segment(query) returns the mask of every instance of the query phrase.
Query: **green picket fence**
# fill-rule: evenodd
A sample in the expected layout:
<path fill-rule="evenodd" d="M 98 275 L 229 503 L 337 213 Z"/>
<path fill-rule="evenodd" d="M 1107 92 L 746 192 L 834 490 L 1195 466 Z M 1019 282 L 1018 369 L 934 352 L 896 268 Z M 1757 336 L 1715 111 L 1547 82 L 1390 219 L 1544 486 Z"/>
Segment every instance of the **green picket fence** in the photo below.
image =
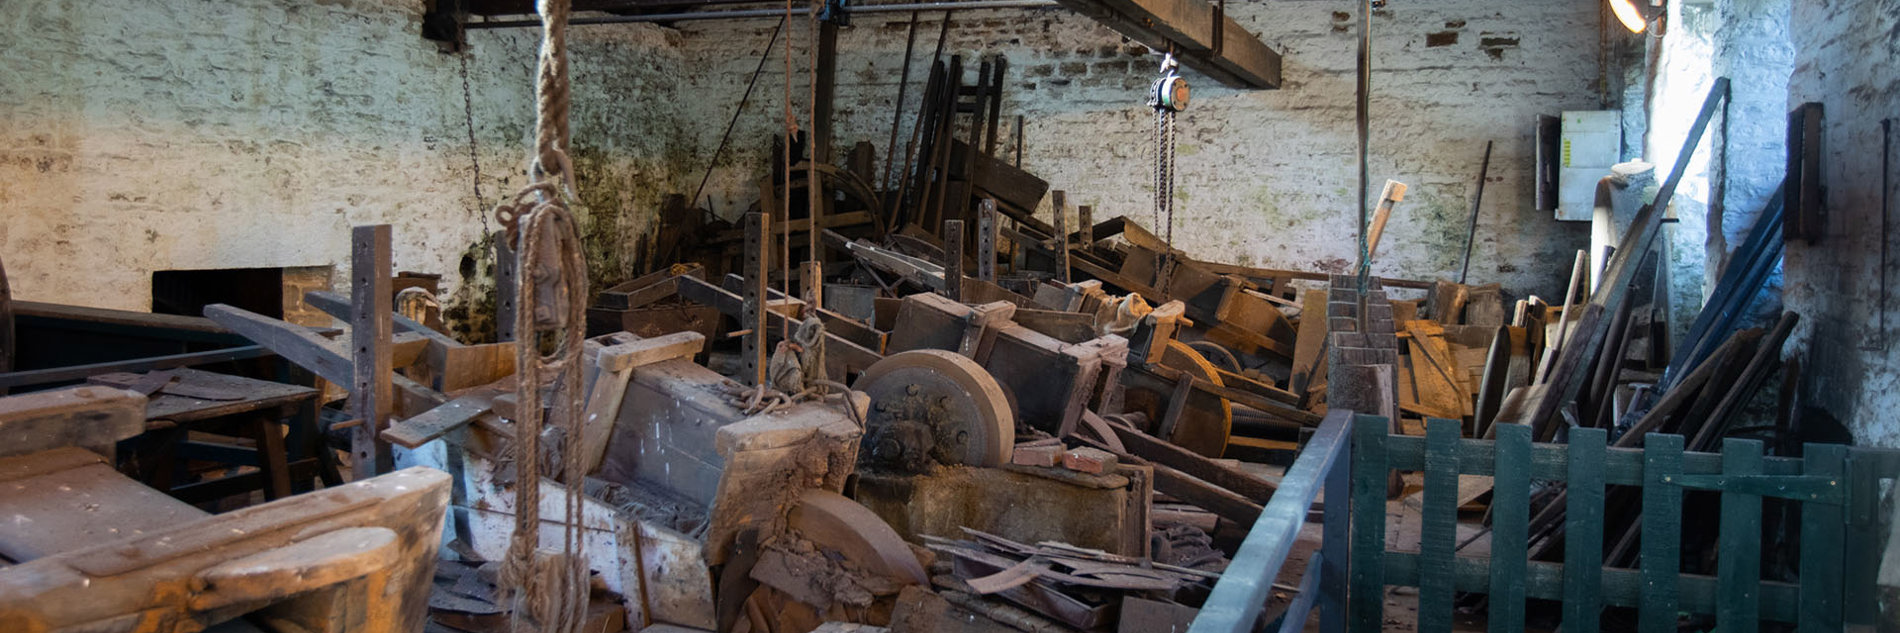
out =
<path fill-rule="evenodd" d="M 1713 614 L 1719 631 L 1754 633 L 1762 620 L 1795 623 L 1799 631 L 1841 631 L 1846 624 L 1871 624 L 1876 614 L 1874 582 L 1880 557 L 1880 481 L 1900 473 L 1896 452 L 1810 443 L 1801 459 L 1764 456 L 1761 441 L 1728 438 L 1720 454 L 1684 452 L 1681 435 L 1650 434 L 1643 449 L 1608 448 L 1604 429 L 1572 428 L 1568 444 L 1533 445 L 1529 427 L 1500 424 L 1494 440 L 1463 439 L 1457 420 L 1429 419 L 1425 437 L 1389 435 L 1383 418 L 1361 415 L 1354 427 L 1350 455 L 1352 510 L 1347 620 L 1351 632 L 1381 631 L 1387 585 L 1418 587 L 1418 631 L 1451 631 L 1456 592 L 1488 593 L 1490 631 L 1523 631 L 1527 598 L 1561 601 L 1564 632 L 1600 632 L 1600 614 L 1605 606 L 1635 607 L 1640 633 L 1675 633 L 1680 613 Z M 1721 511 L 1715 576 L 1679 573 L 1684 489 L 1719 490 Z M 1762 497 L 1800 502 L 1799 583 L 1761 581 Z M 1642 487 L 1639 569 L 1603 568 L 1605 528 L 1604 512 L 1605 485 Z M 1564 563 L 1526 560 L 1532 480 L 1562 481 L 1567 487 Z M 1425 472 L 1420 552 L 1391 551 L 1386 548 L 1386 480 L 1390 469 Z M 1460 556 L 1455 552 L 1458 475 L 1493 476 L 1491 557 Z"/>

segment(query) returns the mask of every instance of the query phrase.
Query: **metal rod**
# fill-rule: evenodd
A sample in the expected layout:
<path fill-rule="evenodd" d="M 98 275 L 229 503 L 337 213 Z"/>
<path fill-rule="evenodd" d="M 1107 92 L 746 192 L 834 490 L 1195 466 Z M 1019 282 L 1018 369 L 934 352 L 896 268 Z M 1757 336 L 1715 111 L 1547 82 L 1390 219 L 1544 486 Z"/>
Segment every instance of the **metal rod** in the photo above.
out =
<path fill-rule="evenodd" d="M 1015 118 L 1014 141 L 1015 145 L 1014 152 L 1014 165 L 1017 169 L 1021 169 L 1024 148 L 1023 133 L 1024 116 L 1018 114 Z"/>
<path fill-rule="evenodd" d="M 1356 85 L 1356 122 L 1357 126 L 1359 187 L 1358 194 L 1358 249 L 1357 310 L 1356 315 L 1359 332 L 1368 332 L 1371 323 L 1368 304 L 1369 282 L 1369 237 L 1368 232 L 1370 220 L 1369 129 L 1369 103 L 1371 64 L 1370 22 L 1373 5 L 1372 0 L 1361 0 L 1359 8 L 1359 40 Z"/>
<path fill-rule="evenodd" d="M 571 18 L 568 23 L 572 26 L 633 23 L 691 21 L 697 20 L 781 17 L 786 14 L 783 9 L 746 9 L 740 10 L 692 12 L 657 14 Z M 1053 0 L 975 0 L 962 2 L 931 2 L 873 5 L 855 7 L 849 11 L 855 15 L 892 12 L 973 10 L 986 9 L 1046 8 L 1060 6 Z M 469 29 L 486 29 L 540 27 L 539 19 L 470 22 L 465 26 Z"/>
<path fill-rule="evenodd" d="M 898 196 L 888 205 L 892 229 L 898 228 L 900 224 L 908 220 L 913 210 L 909 206 L 914 162 L 918 157 L 919 143 L 927 115 L 932 112 L 932 104 L 944 80 L 944 69 L 939 66 L 951 24 L 952 12 L 945 12 L 932 57 L 931 71 L 928 76 L 919 106 L 919 113 L 913 122 L 913 128 L 907 145 L 904 165 L 898 174 L 899 184 Z M 921 177 L 917 179 L 921 189 Z"/>
<path fill-rule="evenodd" d="M 691 203 L 697 205 L 716 166 L 719 158 L 723 153 L 740 118 L 743 113 L 764 66 L 771 56 L 772 50 L 786 24 L 781 20 L 763 50 L 758 64 L 719 143 L 708 164 L 707 170 L 697 188 Z"/>
<path fill-rule="evenodd" d="M 895 189 L 890 178 L 895 168 L 895 158 L 896 142 L 898 138 L 909 80 L 920 12 L 913 11 L 910 16 L 905 53 L 899 80 L 899 88 L 895 102 L 892 126 L 887 147 L 883 177 L 877 185 L 884 189 Z"/>
<path fill-rule="evenodd" d="M 1879 318 L 1877 338 L 1880 351 L 1887 349 L 1887 297 L 1891 290 L 1888 284 L 1889 225 L 1891 212 L 1891 136 L 1893 119 L 1888 118 L 1881 121 L 1883 137 L 1882 142 L 1881 181 L 1880 263 L 1880 287 L 1877 301 Z"/>
<path fill-rule="evenodd" d="M 1480 210 L 1486 178 L 1493 145 L 1493 141 L 1487 141 L 1468 224 L 1467 238 L 1458 284 L 1466 284 L 1471 255 L 1475 240 L 1475 232 Z"/>

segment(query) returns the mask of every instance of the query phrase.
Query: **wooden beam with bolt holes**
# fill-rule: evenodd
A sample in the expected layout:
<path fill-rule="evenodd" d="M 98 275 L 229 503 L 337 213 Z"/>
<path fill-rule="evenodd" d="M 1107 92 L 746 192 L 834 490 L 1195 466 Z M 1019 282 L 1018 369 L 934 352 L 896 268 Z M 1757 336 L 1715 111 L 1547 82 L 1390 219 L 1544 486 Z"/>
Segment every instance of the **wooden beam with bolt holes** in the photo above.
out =
<path fill-rule="evenodd" d="M 943 292 L 945 296 L 958 301 L 962 301 L 962 280 L 964 276 L 964 221 L 954 220 L 945 220 L 943 229 L 944 243 L 944 277 Z"/>
<path fill-rule="evenodd" d="M 377 435 L 388 426 L 392 407 L 393 358 L 391 344 L 393 333 L 391 230 L 389 225 L 354 226 L 352 233 L 352 302 L 351 355 L 353 370 L 350 394 L 353 416 L 366 420 L 365 425 L 351 430 L 354 479 L 362 480 L 393 470 L 393 455 L 388 444 Z"/>

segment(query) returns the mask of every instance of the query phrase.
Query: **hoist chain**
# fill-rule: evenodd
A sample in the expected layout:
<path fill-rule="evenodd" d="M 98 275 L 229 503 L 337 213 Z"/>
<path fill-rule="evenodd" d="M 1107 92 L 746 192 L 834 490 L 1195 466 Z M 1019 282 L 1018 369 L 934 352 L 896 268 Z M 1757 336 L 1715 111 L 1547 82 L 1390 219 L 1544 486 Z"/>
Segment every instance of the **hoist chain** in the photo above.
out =
<path fill-rule="evenodd" d="M 1174 146 L 1175 112 L 1165 109 L 1156 109 L 1155 171 L 1154 178 L 1156 227 L 1167 243 L 1172 244 L 1174 181 Z"/>
<path fill-rule="evenodd" d="M 469 53 L 465 50 L 457 54 L 460 65 L 460 75 L 464 100 L 465 119 L 472 173 L 472 184 L 476 205 L 473 210 L 482 222 L 484 235 L 490 234 L 487 209 L 481 183 L 482 176 L 472 108 L 472 101 L 468 65 Z"/>
<path fill-rule="evenodd" d="M 1186 85 L 1176 73 L 1178 65 L 1171 53 L 1163 59 L 1161 74 L 1151 89 L 1149 104 L 1156 111 L 1155 160 L 1154 186 L 1155 196 L 1155 224 L 1162 234 L 1165 242 L 1171 246 L 1174 221 L 1175 134 L 1177 113 L 1186 107 L 1187 93 Z"/>

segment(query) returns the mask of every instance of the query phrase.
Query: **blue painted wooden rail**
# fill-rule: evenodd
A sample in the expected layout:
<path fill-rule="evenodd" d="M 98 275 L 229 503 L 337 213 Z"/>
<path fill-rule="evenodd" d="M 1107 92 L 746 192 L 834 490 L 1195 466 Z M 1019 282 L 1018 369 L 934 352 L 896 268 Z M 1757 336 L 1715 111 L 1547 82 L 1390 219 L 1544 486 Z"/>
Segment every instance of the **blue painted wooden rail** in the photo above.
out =
<path fill-rule="evenodd" d="M 1321 630 L 1330 633 L 1344 632 L 1346 591 L 1349 481 L 1347 468 L 1353 437 L 1354 415 L 1346 411 L 1329 412 L 1285 476 L 1189 628 L 1189 633 L 1251 633 L 1317 494 L 1325 488 L 1322 548 L 1310 556 L 1298 594 L 1282 619 L 1282 632 L 1301 631 L 1316 604 L 1321 609 Z M 1383 491 L 1385 479 L 1381 476 L 1378 487 Z"/>
<path fill-rule="evenodd" d="M 1352 500 L 1348 631 L 1381 631 L 1387 585 L 1419 587 L 1418 631 L 1451 631 L 1454 592 L 1488 593 L 1490 631 L 1523 631 L 1526 598 L 1561 600 L 1565 631 L 1597 631 L 1604 606 L 1636 607 L 1639 632 L 1675 632 L 1680 613 L 1713 614 L 1719 630 L 1754 633 L 1762 620 L 1796 623 L 1799 631 L 1840 631 L 1845 624 L 1871 624 L 1875 615 L 1874 584 L 1879 556 L 1879 481 L 1900 474 L 1895 452 L 1808 444 L 1804 459 L 1765 457 L 1759 440 L 1727 439 L 1720 454 L 1685 453 L 1682 436 L 1650 434 L 1643 449 L 1609 449 L 1603 429 L 1572 428 L 1568 445 L 1532 445 L 1529 427 L 1501 424 L 1495 441 L 1462 439 L 1457 420 L 1428 420 L 1426 437 L 1387 435 L 1384 420 L 1361 415 L 1353 429 L 1350 453 Z M 1799 583 L 1761 581 L 1761 497 L 1792 499 L 1801 505 Z M 1684 488 L 1721 491 L 1717 573 L 1714 577 L 1679 573 Z M 1602 568 L 1605 485 L 1642 486 L 1640 569 Z M 1567 496 L 1564 563 L 1526 561 L 1531 480 L 1565 481 Z M 1420 552 L 1386 550 L 1385 482 L 1390 469 L 1425 472 Z M 1457 482 L 1460 473 L 1494 477 L 1490 558 L 1455 555 Z M 1329 493 L 1327 558 L 1332 556 L 1332 516 L 1338 497 Z M 1337 600 L 1322 579 L 1320 600 Z"/>

